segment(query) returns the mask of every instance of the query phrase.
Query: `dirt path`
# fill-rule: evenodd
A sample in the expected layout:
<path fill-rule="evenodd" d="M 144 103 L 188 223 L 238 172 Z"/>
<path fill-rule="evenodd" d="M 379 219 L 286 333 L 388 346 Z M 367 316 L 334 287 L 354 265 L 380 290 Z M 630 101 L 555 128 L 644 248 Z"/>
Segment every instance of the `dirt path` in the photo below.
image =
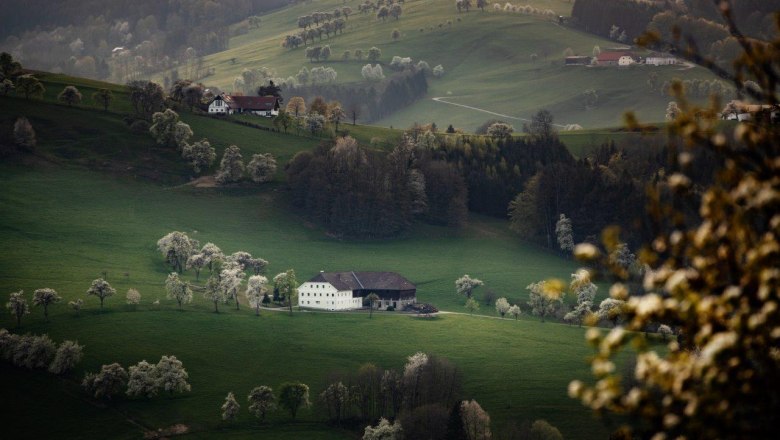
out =
<path fill-rule="evenodd" d="M 456 103 L 447 101 L 444 99 L 452 99 L 455 97 L 433 97 L 432 100 L 436 102 L 460 107 L 505 118 L 527 122 L 531 122 L 531 119 L 524 118 L 512 116 L 491 111 L 463 104 Z M 566 127 L 566 124 L 553 124 L 554 126 L 562 128 Z"/>

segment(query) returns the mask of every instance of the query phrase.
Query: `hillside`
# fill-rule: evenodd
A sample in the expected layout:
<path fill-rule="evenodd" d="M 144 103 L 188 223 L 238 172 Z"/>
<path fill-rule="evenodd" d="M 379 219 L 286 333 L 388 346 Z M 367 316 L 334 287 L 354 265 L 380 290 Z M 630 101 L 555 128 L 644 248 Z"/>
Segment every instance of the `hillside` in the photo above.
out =
<path fill-rule="evenodd" d="M 76 339 L 87 347 L 85 359 L 73 374 L 63 380 L 1 364 L 3 394 L 27 397 L 0 400 L 0 410 L 19 416 L 6 429 L 19 439 L 56 435 L 60 438 L 137 438 L 141 431 L 168 427 L 177 423 L 187 426 L 193 438 L 252 438 L 259 434 L 278 439 L 310 438 L 317 439 L 354 438 L 354 431 L 337 429 L 325 423 L 325 411 L 315 402 L 331 371 L 352 371 L 368 361 L 386 368 L 401 368 L 407 356 L 421 350 L 450 358 L 464 374 L 464 395 L 479 400 L 500 431 L 510 420 L 521 424 L 543 417 L 561 429 L 568 438 L 602 438 L 604 428 L 564 392 L 569 379 L 587 375 L 583 329 L 523 316 L 518 322 L 448 314 L 432 320 L 419 320 L 396 313 L 358 314 L 298 313 L 294 316 L 266 311 L 257 319 L 244 303 L 238 312 L 224 304 L 218 316 L 199 294 L 181 313 L 165 296 L 164 281 L 168 269 L 155 247 L 156 240 L 171 230 L 185 231 L 205 243 L 211 240 L 227 252 L 243 250 L 270 260 L 269 275 L 293 267 L 301 281 L 321 270 L 396 270 L 418 284 L 419 299 L 453 312 L 465 312 L 452 283 L 465 272 L 485 280 L 487 290 L 521 304 L 527 300 L 526 285 L 543 277 L 567 279 L 576 266 L 568 260 L 521 242 L 507 230 L 506 222 L 474 215 L 464 230 L 421 225 L 396 240 L 342 242 L 285 210 L 285 195 L 276 184 L 261 188 L 201 189 L 179 185 L 190 177 L 174 152 L 155 146 L 147 134 L 133 134 L 122 120 L 122 113 L 102 111 L 89 103 L 74 109 L 49 101 L 63 84 L 78 84 L 83 93 L 106 84 L 46 74 L 47 101 L 1 98 L 0 121 L 7 128 L 19 113 L 28 116 L 37 130 L 38 146 L 34 153 L 7 157 L 0 166 L 5 191 L 0 194 L 0 289 L 6 293 L 22 289 L 29 294 L 44 285 L 57 289 L 64 301 L 51 307 L 49 324 L 36 307 L 18 331 L 49 334 L 54 340 Z M 145 359 L 154 361 L 164 354 L 176 354 L 189 371 L 194 392 L 172 398 L 160 396 L 149 401 L 123 398 L 95 406 L 77 386 L 82 375 L 114 360 L 126 365 Z M 274 413 L 262 427 L 244 413 L 232 427 L 219 421 L 218 407 L 228 390 L 242 398 L 252 386 L 298 379 L 310 385 L 315 406 L 292 424 L 284 412 Z M 186 115 L 197 136 L 206 135 L 221 148 L 236 141 L 248 152 L 273 152 L 285 157 L 316 144 L 317 140 L 253 129 L 222 120 Z M 95 300 L 84 295 L 90 281 L 104 274 L 118 291 L 101 313 Z M 139 307 L 124 305 L 124 293 L 133 287 L 143 294 Z M 116 109 L 128 108 L 123 87 L 111 86 L 117 94 Z M 82 298 L 86 303 L 80 314 L 71 311 L 66 302 Z M 50 412 L 47 424 L 34 423 L 32 414 Z M 483 304 L 477 315 L 495 316 L 492 305 Z M 2 314 L 0 327 L 13 328 L 11 315 Z M 505 372 L 506 381 L 492 379 L 485 371 Z M 356 126 L 364 135 L 383 132 Z M 560 365 L 553 370 L 545 367 L 554 357 Z M 185 279 L 201 284 L 190 272 Z M 387 337 L 391 327 L 399 337 Z"/>
<path fill-rule="evenodd" d="M 445 128 L 448 124 L 471 131 L 486 120 L 495 117 L 507 119 L 518 128 L 540 108 L 550 109 L 559 124 L 579 124 L 586 128 L 620 125 L 624 111 L 634 111 L 645 121 L 662 121 L 669 98 L 658 92 L 650 92 L 646 83 L 650 73 L 656 73 L 660 84 L 673 78 L 690 79 L 714 79 L 712 75 L 701 68 L 636 66 L 631 68 L 609 68 L 567 67 L 563 65 L 563 51 L 570 47 L 575 54 L 590 55 L 597 44 L 603 49 L 614 46 L 613 42 L 560 25 L 551 17 L 492 11 L 492 7 L 482 12 L 477 9 L 459 14 L 450 0 L 411 0 L 404 3 L 401 18 L 379 21 L 371 14 L 356 13 L 358 1 L 345 2 L 356 11 L 349 17 L 344 34 L 316 41 L 316 45 L 330 45 L 333 56 L 326 62 L 310 63 L 305 57 L 305 48 L 290 50 L 280 47 L 283 35 L 297 31 L 297 17 L 320 10 L 327 11 L 345 4 L 340 0 L 319 0 L 300 4 L 263 16 L 261 26 L 231 39 L 229 50 L 204 57 L 203 64 L 214 72 L 200 81 L 232 91 L 234 78 L 245 69 L 270 68 L 282 79 L 294 75 L 303 67 L 327 66 L 337 70 L 336 83 L 363 81 L 359 70 L 367 61 L 342 61 L 342 52 L 375 46 L 382 50 L 381 62 L 387 75 L 391 72 L 388 65 L 393 56 L 412 57 L 414 61 L 425 60 L 432 67 L 440 63 L 446 71 L 442 79 L 429 79 L 428 95 L 410 107 L 375 123 L 383 126 L 406 127 L 415 122 L 426 123 L 432 121 Z M 533 6 L 569 16 L 571 3 L 563 1 L 530 1 Z M 586 111 L 581 94 L 588 89 L 594 89 L 598 96 L 597 104 Z M 397 28 L 402 36 L 396 41 L 391 40 L 391 32 Z M 474 107 L 478 110 L 448 104 L 443 101 Z M 163 74 L 155 78 L 162 81 Z"/>

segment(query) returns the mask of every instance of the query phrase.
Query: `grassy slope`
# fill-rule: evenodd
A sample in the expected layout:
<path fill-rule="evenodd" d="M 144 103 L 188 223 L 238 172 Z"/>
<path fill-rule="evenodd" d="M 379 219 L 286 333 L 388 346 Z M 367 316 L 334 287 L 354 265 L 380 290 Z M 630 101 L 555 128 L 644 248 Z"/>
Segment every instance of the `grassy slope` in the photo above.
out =
<path fill-rule="evenodd" d="M 480 11 L 458 14 L 450 0 L 410 0 L 405 3 L 402 19 L 377 22 L 375 18 L 358 14 L 351 16 L 346 33 L 316 44 L 329 44 L 334 55 L 328 63 L 309 63 L 304 57 L 304 48 L 289 51 L 279 46 L 281 36 L 295 29 L 297 16 L 319 10 L 330 10 L 342 4 L 342 0 L 321 0 L 284 9 L 265 16 L 261 28 L 231 39 L 230 50 L 205 57 L 205 64 L 215 68 L 215 75 L 203 81 L 231 90 L 233 78 L 245 68 L 270 67 L 283 77 L 294 74 L 303 66 L 328 65 L 337 69 L 339 82 L 361 81 L 360 68 L 366 61 L 341 61 L 342 51 L 377 46 L 382 50 L 384 64 L 395 55 L 425 60 L 432 66 L 443 64 L 446 74 L 441 80 L 431 79 L 427 98 L 408 108 L 379 121 L 377 125 L 405 127 L 414 122 L 435 122 L 440 126 L 451 124 L 471 131 L 484 121 L 496 116 L 431 101 L 431 97 L 448 97 L 455 102 L 521 118 L 528 118 L 540 108 L 550 109 L 560 124 L 577 123 L 587 128 L 619 125 L 626 110 L 634 110 L 642 120 L 661 121 L 669 98 L 649 93 L 645 82 L 650 71 L 657 72 L 661 82 L 675 77 L 690 78 L 713 78 L 710 74 L 699 68 L 682 71 L 675 67 L 654 68 L 638 66 L 630 69 L 570 67 L 562 66 L 562 51 L 570 46 L 578 54 L 590 54 L 595 44 L 605 48 L 615 43 L 564 27 L 541 17 Z M 585 111 L 580 103 L 579 93 L 593 87 L 601 98 L 597 108 Z M 568 16 L 571 3 L 541 0 L 529 3 Z M 397 27 L 403 35 L 397 42 L 391 41 L 390 34 Z M 531 53 L 539 54 L 539 60 L 531 63 Z M 357 1 L 348 3 L 356 10 Z M 518 128 L 523 122 L 512 120 Z"/>
<path fill-rule="evenodd" d="M 484 279 L 488 288 L 516 303 L 526 299 L 525 284 L 547 276 L 567 278 L 575 264 L 521 243 L 507 231 L 505 222 L 476 216 L 463 232 L 422 225 L 405 237 L 390 241 L 347 242 L 329 239 L 279 207 L 284 195 L 274 189 L 198 190 L 186 187 L 164 187 L 131 178 L 135 173 L 119 169 L 119 177 L 72 167 L 70 161 L 94 167 L 110 160 L 140 168 L 150 156 L 150 167 L 169 170 L 161 181 L 180 181 L 187 175 L 174 152 L 152 148 L 149 137 L 130 133 L 117 114 L 7 98 L 0 107 L 0 118 L 8 124 L 18 114 L 29 115 L 38 132 L 38 153 L 56 162 L 9 160 L 0 165 L 4 188 L 0 200 L 0 292 L 53 286 L 67 301 L 83 296 L 90 280 L 105 272 L 120 294 L 108 300 L 109 310 L 99 314 L 96 300 L 88 297 L 86 310 L 77 317 L 62 304 L 51 307 L 52 323 L 45 324 L 38 309 L 25 319 L 24 331 L 50 333 L 55 340 L 73 338 L 88 346 L 85 361 L 75 375 L 63 382 L 38 374 L 1 366 L 0 385 L 4 396 L 28 395 L 24 400 L 1 398 L 0 411 L 17 417 L 11 428 L 20 439 L 56 435 L 60 438 L 134 438 L 141 428 L 125 420 L 132 419 L 145 428 L 158 428 L 181 422 L 196 430 L 195 438 L 249 438 L 261 433 L 270 438 L 349 438 L 350 434 L 325 426 L 320 409 L 304 412 L 301 423 L 289 425 L 284 414 L 273 415 L 270 425 L 259 428 L 245 414 L 234 428 L 219 422 L 217 408 L 228 391 L 235 391 L 241 400 L 253 385 L 299 379 L 312 385 L 313 394 L 321 390 L 326 372 L 336 369 L 349 370 L 369 360 L 385 367 L 401 367 L 404 357 L 420 349 L 451 357 L 466 374 L 466 394 L 480 401 L 499 426 L 507 421 L 547 418 L 571 438 L 603 438 L 603 430 L 580 405 L 564 396 L 568 379 L 587 376 L 581 329 L 524 318 L 520 323 L 449 315 L 433 321 L 417 321 L 401 315 L 385 315 L 369 321 L 365 315 L 300 314 L 294 318 L 266 313 L 258 320 L 248 310 L 213 315 L 200 297 L 181 314 L 164 296 L 163 283 L 167 269 L 155 249 L 156 240 L 170 230 L 185 230 L 203 242 L 214 241 L 226 251 L 244 250 L 271 260 L 270 274 L 293 266 L 302 280 L 321 270 L 398 270 L 419 285 L 419 298 L 448 310 L 462 311 L 462 300 L 454 294 L 452 280 L 464 273 Z M 143 401 L 122 401 L 109 408 L 96 407 L 84 399 L 75 382 L 82 373 L 114 360 L 127 364 L 143 359 L 156 360 L 163 354 L 177 354 L 187 365 L 195 391 L 184 396 Z M 261 131 L 207 118 L 185 115 L 199 137 L 204 133 L 220 146 L 236 142 L 248 151 L 272 151 L 281 156 L 314 145 L 312 140 Z M 130 286 L 141 290 L 144 303 L 135 311 L 123 305 L 123 295 Z M 36 414 L 46 409 L 54 414 L 50 424 L 35 423 Z M 0 326 L 13 326 L 10 316 L 2 314 Z M 382 131 L 358 127 L 365 137 Z M 479 313 L 492 314 L 490 306 Z"/>
<path fill-rule="evenodd" d="M 481 401 L 499 425 L 510 418 L 527 419 L 546 417 L 572 438 L 592 438 L 601 429 L 577 403 L 568 400 L 564 391 L 569 378 L 587 376 L 583 361 L 587 353 L 580 329 L 528 319 L 517 322 L 450 316 L 428 322 L 391 314 L 369 321 L 365 315 L 302 314 L 295 317 L 266 313 L 258 320 L 246 309 L 214 315 L 200 297 L 181 314 L 164 298 L 163 283 L 166 271 L 153 243 L 169 229 L 188 231 L 203 241 L 214 241 L 228 252 L 243 249 L 271 260 L 270 273 L 294 266 L 302 280 L 322 269 L 396 269 L 419 284 L 419 298 L 451 310 L 461 310 L 461 300 L 453 293 L 452 280 L 465 271 L 486 281 L 489 288 L 516 301 L 524 299 L 523 285 L 546 276 L 567 277 L 574 264 L 516 242 L 505 230 L 504 223 L 476 218 L 467 230 L 457 234 L 441 228 L 423 227 L 405 239 L 376 242 L 345 242 L 328 239 L 276 208 L 275 192 L 228 192 L 167 189 L 143 183 L 110 178 L 83 171 L 40 166 L 25 168 L 2 165 L 5 190 L 0 197 L 4 209 L 0 217 L 0 289 L 6 292 L 23 288 L 27 293 L 45 285 L 56 288 L 68 301 L 82 296 L 90 281 L 104 270 L 120 294 L 108 300 L 108 312 L 100 314 L 95 299 L 87 298 L 87 309 L 77 318 L 64 304 L 51 307 L 51 324 L 43 324 L 40 309 L 25 320 L 25 331 L 48 332 L 56 339 L 75 338 L 88 346 L 83 368 L 90 371 L 111 360 L 127 364 L 173 352 L 186 362 L 195 392 L 181 397 L 119 403 L 118 408 L 146 426 L 158 427 L 180 422 L 199 430 L 219 430 L 216 408 L 228 390 L 243 395 L 254 385 L 301 378 L 319 392 L 327 370 L 351 369 L 368 360 L 384 366 L 400 367 L 404 357 L 420 349 L 451 357 L 465 372 L 467 394 Z M 135 312 L 123 305 L 123 293 L 132 286 L 143 294 L 143 305 Z M 69 398 L 80 415 L 93 411 L 77 395 Z M 304 421 L 321 420 L 321 412 L 305 413 Z M 244 415 L 241 427 L 249 436 L 251 424 Z M 15 372 L 8 377 L 26 381 L 27 373 Z M 12 326 L 9 315 L 3 315 L 0 326 Z M 36 378 L 33 385 L 45 387 L 48 380 Z M 149 304 L 157 298 L 164 304 L 157 308 Z M 555 358 L 555 369 L 547 366 Z"/>

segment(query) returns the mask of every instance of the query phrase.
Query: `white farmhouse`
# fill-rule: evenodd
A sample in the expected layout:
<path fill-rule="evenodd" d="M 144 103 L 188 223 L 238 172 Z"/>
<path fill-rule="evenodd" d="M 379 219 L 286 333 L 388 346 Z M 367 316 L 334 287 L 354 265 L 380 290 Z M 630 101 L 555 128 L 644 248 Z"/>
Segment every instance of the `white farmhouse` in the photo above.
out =
<path fill-rule="evenodd" d="M 274 96 L 247 96 L 217 95 L 209 104 L 208 113 L 212 115 L 243 114 L 251 114 L 268 117 L 272 117 L 278 115 L 280 107 L 281 99 Z"/>
<path fill-rule="evenodd" d="M 667 55 L 655 55 L 651 56 L 648 56 L 645 61 L 645 64 L 650 65 L 656 66 L 669 65 L 673 65 L 677 64 L 677 60 L 675 57 Z"/>
<path fill-rule="evenodd" d="M 416 303 L 416 286 L 400 275 L 392 272 L 321 272 L 298 287 L 298 306 L 304 308 L 331 310 L 349 310 L 362 308 L 364 298 L 373 292 L 380 298 L 375 305 L 378 309 L 383 310 L 392 307 L 399 310 L 407 305 Z"/>

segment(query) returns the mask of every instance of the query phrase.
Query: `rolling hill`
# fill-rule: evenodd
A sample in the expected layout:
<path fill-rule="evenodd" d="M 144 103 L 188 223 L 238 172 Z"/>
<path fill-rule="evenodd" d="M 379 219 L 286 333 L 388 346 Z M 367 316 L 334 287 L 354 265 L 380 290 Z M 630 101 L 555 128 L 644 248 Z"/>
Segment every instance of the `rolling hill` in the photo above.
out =
<path fill-rule="evenodd" d="M 442 79 L 430 79 L 428 95 L 413 105 L 375 123 L 382 126 L 407 127 L 415 122 L 433 122 L 445 127 L 449 124 L 472 131 L 488 118 L 506 119 L 518 128 L 539 109 L 546 108 L 552 112 L 558 124 L 578 124 L 588 129 L 620 125 L 624 111 L 633 111 L 644 121 L 662 121 L 669 97 L 649 90 L 646 82 L 651 72 L 658 74 L 659 84 L 671 79 L 714 79 L 713 75 L 703 69 L 691 66 L 604 68 L 563 65 L 563 51 L 569 47 L 575 54 L 590 55 L 596 45 L 605 50 L 616 43 L 560 25 L 556 17 L 499 12 L 489 8 L 483 12 L 475 8 L 468 12 L 458 13 L 451 0 L 409 0 L 404 3 L 401 18 L 379 21 L 371 14 L 357 13 L 357 1 L 316 0 L 299 4 L 263 16 L 261 26 L 231 39 L 229 50 L 204 57 L 204 67 L 213 68 L 213 75 L 202 79 L 204 83 L 232 91 L 234 78 L 245 69 L 270 68 L 280 77 L 292 76 L 302 67 L 327 66 L 337 70 L 336 83 L 352 83 L 362 81 L 360 71 L 366 60 L 342 61 L 342 52 L 379 47 L 386 74 L 390 72 L 388 65 L 393 56 L 410 57 L 415 61 L 424 60 L 431 66 L 441 64 L 446 71 Z M 317 11 L 328 11 L 344 5 L 351 6 L 356 12 L 348 18 L 346 30 L 342 34 L 317 41 L 316 45 L 329 44 L 333 54 L 327 62 L 308 62 L 303 48 L 288 50 L 280 46 L 283 35 L 297 31 L 297 17 Z M 541 9 L 550 9 L 563 16 L 569 16 L 571 2 L 551 0 L 533 0 L 529 4 Z M 598 103 L 586 109 L 581 94 L 588 89 L 596 90 Z M 393 29 L 399 29 L 401 36 L 395 42 L 391 37 Z M 448 104 L 444 101 L 469 107 Z"/>
<path fill-rule="evenodd" d="M 275 413 L 261 426 L 244 412 L 236 424 L 228 425 L 219 420 L 219 407 L 227 391 L 234 391 L 242 404 L 252 386 L 299 380 L 311 385 L 313 402 L 325 385 L 329 371 L 352 371 L 368 361 L 385 368 L 402 368 L 405 358 L 418 350 L 449 357 L 464 374 L 464 397 L 477 399 L 491 415 L 496 431 L 511 421 L 522 423 L 545 417 L 570 439 L 602 438 L 606 431 L 579 403 L 565 396 L 569 379 L 588 377 L 583 329 L 524 316 L 518 321 L 450 314 L 424 321 L 397 313 L 363 314 L 296 313 L 293 317 L 265 310 L 258 319 L 244 306 L 237 311 L 226 305 L 218 315 L 199 294 L 182 312 L 165 296 L 164 281 L 168 270 L 154 243 L 171 229 L 185 231 L 203 242 L 212 241 L 228 252 L 243 250 L 270 260 L 269 275 L 293 267 L 302 281 L 320 270 L 397 270 L 418 284 L 420 301 L 432 302 L 445 311 L 463 312 L 462 299 L 454 293 L 453 280 L 466 272 L 485 281 L 488 289 L 516 304 L 527 300 L 526 284 L 547 277 L 567 278 L 576 267 L 572 261 L 520 241 L 506 229 L 506 221 L 474 216 L 463 230 L 421 225 L 395 240 L 347 241 L 335 239 L 286 210 L 285 193 L 277 183 L 262 187 L 196 188 L 182 184 L 190 176 L 175 152 L 155 146 L 149 135 L 129 131 L 120 110 L 129 108 L 123 87 L 65 77 L 43 75 L 48 89 L 45 101 L 0 97 L 0 126 L 7 128 L 19 114 L 28 116 L 37 132 L 38 146 L 34 152 L 5 158 L 0 166 L 4 190 L 0 194 L 0 292 L 53 287 L 63 296 L 63 302 L 51 307 L 49 323 L 35 307 L 17 332 L 48 333 L 54 340 L 75 339 L 86 346 L 86 357 L 73 374 L 61 379 L 0 364 L 0 412 L 15 415 L 4 429 L 15 438 L 132 438 L 177 424 L 186 425 L 192 438 L 275 438 L 350 439 L 360 430 L 337 429 L 325 422 L 325 410 L 317 404 L 292 423 L 284 412 Z M 83 374 L 115 361 L 127 366 L 143 359 L 154 360 L 165 354 L 175 354 L 187 367 L 194 391 L 180 396 L 95 402 L 85 397 L 78 384 Z M 260 130 L 217 119 L 185 114 L 197 137 L 206 136 L 220 148 L 236 142 L 247 152 L 272 152 L 282 158 L 314 146 L 320 140 Z M 63 84 L 77 84 L 86 97 L 91 89 L 108 86 L 117 94 L 116 111 L 105 112 L 89 104 L 70 108 L 50 101 Z M 101 312 L 95 299 L 84 297 L 90 281 L 105 274 L 118 292 Z M 143 300 L 137 308 L 124 304 L 124 294 L 130 287 L 139 289 Z M 85 308 L 77 315 L 65 303 L 83 297 Z M 1 315 L 0 327 L 13 328 L 12 316 Z M 493 316 L 492 306 L 484 305 L 478 315 Z M 196 284 L 202 283 L 190 273 L 185 278 Z M 47 414 L 47 423 L 37 423 L 42 412 Z"/>

